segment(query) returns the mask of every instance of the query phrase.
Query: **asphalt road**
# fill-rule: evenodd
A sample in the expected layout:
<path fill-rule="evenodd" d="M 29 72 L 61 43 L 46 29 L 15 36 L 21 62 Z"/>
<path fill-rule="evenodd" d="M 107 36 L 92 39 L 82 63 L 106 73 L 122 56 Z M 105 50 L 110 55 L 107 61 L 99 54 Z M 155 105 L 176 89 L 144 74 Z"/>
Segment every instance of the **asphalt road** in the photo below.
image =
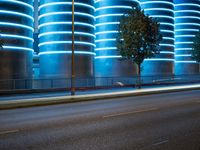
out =
<path fill-rule="evenodd" d="M 4 110 L 0 111 L 0 150 L 84 150 L 200 150 L 200 90 L 192 91 L 153 95 L 132 97 L 114 99 L 93 101 L 67 104 L 47 106 L 8 110 Z"/>

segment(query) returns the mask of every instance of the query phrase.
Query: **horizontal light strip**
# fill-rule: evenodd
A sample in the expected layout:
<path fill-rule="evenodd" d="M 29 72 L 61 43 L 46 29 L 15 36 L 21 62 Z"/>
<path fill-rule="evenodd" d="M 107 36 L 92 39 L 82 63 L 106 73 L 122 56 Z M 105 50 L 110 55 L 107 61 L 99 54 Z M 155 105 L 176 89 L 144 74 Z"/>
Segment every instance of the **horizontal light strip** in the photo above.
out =
<path fill-rule="evenodd" d="M 173 6 L 174 6 L 174 3 L 170 2 L 162 1 L 149 1 L 145 2 L 141 2 L 141 5 L 150 4 L 156 3 L 160 4 L 161 3 L 165 4 L 169 4 Z"/>
<path fill-rule="evenodd" d="M 15 3 L 26 6 L 32 9 L 33 10 L 34 10 L 33 6 L 24 2 L 19 1 L 15 0 L 8 0 L 5 2 L 10 2 Z"/>
<path fill-rule="evenodd" d="M 35 30 L 31 27 L 24 25 L 14 23 L 4 22 L 0 22 L 0 26 L 3 25 L 12 26 L 19 27 L 31 30 L 32 31 L 33 31 Z"/>
<path fill-rule="evenodd" d="M 176 23 L 175 26 L 182 25 L 191 25 L 200 26 L 200 24 L 196 23 Z"/>
<path fill-rule="evenodd" d="M 65 25 L 70 25 L 73 23 L 71 22 L 50 22 L 42 24 L 41 24 L 37 27 L 40 29 L 42 27 L 50 25 L 62 25 L 60 24 Z M 95 29 L 95 26 L 91 24 L 84 23 L 80 22 L 75 22 L 75 25 L 78 25 L 87 26 Z"/>
<path fill-rule="evenodd" d="M 170 37 L 163 37 L 163 39 L 167 40 L 171 40 L 175 41 L 175 39 Z"/>
<path fill-rule="evenodd" d="M 40 52 L 39 55 L 43 55 L 56 54 L 70 54 L 73 52 L 71 51 L 50 51 L 46 52 Z M 93 52 L 79 51 L 74 51 L 75 54 L 80 54 L 93 55 L 97 55 Z"/>
<path fill-rule="evenodd" d="M 175 42 L 175 44 L 193 44 L 193 42 Z"/>
<path fill-rule="evenodd" d="M 72 12 L 52 12 L 50 13 L 46 13 L 39 16 L 38 19 L 39 20 L 44 17 L 55 15 L 63 15 L 67 14 L 65 15 L 70 14 L 71 16 Z M 94 16 L 87 13 L 74 12 L 75 16 L 76 15 L 86 16 L 94 19 Z"/>
<path fill-rule="evenodd" d="M 119 22 L 104 22 L 106 23 L 101 23 L 95 24 L 96 28 L 98 26 L 110 25 L 114 25 L 115 24 L 116 25 L 117 23 L 117 25 L 121 23 Z"/>
<path fill-rule="evenodd" d="M 101 42 L 107 42 L 111 41 L 115 41 L 117 40 L 113 38 L 111 39 L 105 39 L 95 40 L 96 43 Z"/>
<path fill-rule="evenodd" d="M 116 56 L 118 55 L 114 56 L 96 56 L 95 59 L 103 59 L 116 58 L 122 58 L 122 56 L 118 56 L 120 55 Z"/>
<path fill-rule="evenodd" d="M 101 48 L 96 48 L 95 51 L 99 51 L 110 50 L 116 50 L 118 48 L 116 47 L 105 47 Z"/>
<path fill-rule="evenodd" d="M 57 31 L 55 32 L 46 32 L 38 35 L 40 36 L 37 37 L 41 38 L 40 37 L 49 35 L 53 35 L 57 34 L 55 35 L 60 34 L 72 34 L 72 32 L 70 31 Z M 75 32 L 75 35 L 83 35 L 90 36 L 95 38 L 96 36 L 92 34 L 83 32 Z"/>
<path fill-rule="evenodd" d="M 108 17 L 119 16 L 123 16 L 125 14 L 103 14 L 105 15 L 100 15 L 95 17 L 95 19 L 98 19 L 104 17 Z"/>
<path fill-rule="evenodd" d="M 143 10 L 148 11 L 157 11 L 155 10 L 162 11 L 168 11 L 173 13 L 175 12 L 171 9 L 161 8 L 148 8 Z"/>
<path fill-rule="evenodd" d="M 115 34 L 113 33 L 118 33 L 118 31 L 105 31 L 101 32 L 96 32 L 95 35 L 104 34 L 113 34 L 111 33 Z"/>
<path fill-rule="evenodd" d="M 175 32 L 186 31 L 194 31 L 198 32 L 200 30 L 196 29 L 176 29 Z"/>
<path fill-rule="evenodd" d="M 22 39 L 29 40 L 33 42 L 34 42 L 33 38 L 28 37 L 19 35 L 5 34 L 0 34 L 1 37 L 5 37 L 6 39 L 6 37 L 11 38 L 17 38 Z"/>
<path fill-rule="evenodd" d="M 182 51 L 187 50 L 192 50 L 192 48 L 175 48 L 175 51 L 180 51 L 178 50 Z"/>
<path fill-rule="evenodd" d="M 45 45 L 56 44 L 70 44 L 73 42 L 71 41 L 53 41 L 49 42 L 44 42 L 39 44 L 38 46 L 40 47 Z M 79 44 L 92 46 L 95 47 L 95 44 L 87 42 L 85 42 L 75 41 L 75 44 Z"/>
<path fill-rule="evenodd" d="M 160 22 L 161 25 L 168 25 L 174 27 L 174 24 L 170 23 L 168 23 Z"/>
<path fill-rule="evenodd" d="M 175 63 L 198 63 L 195 61 L 175 61 Z"/>
<path fill-rule="evenodd" d="M 150 17 L 159 18 L 166 18 L 174 20 L 174 17 L 162 15 L 150 15 Z"/>
<path fill-rule="evenodd" d="M 96 8 L 95 11 L 98 11 L 108 9 L 120 9 L 118 8 L 123 9 L 132 9 L 132 7 L 130 6 L 118 5 L 120 6 L 108 6 Z"/>
<path fill-rule="evenodd" d="M 175 6 L 196 6 L 200 8 L 200 5 L 199 4 L 189 3 L 183 3 L 179 4 L 175 4 Z"/>
<path fill-rule="evenodd" d="M 175 54 L 175 52 L 164 51 L 160 51 L 160 54 Z"/>
<path fill-rule="evenodd" d="M 9 46 L 3 46 L 3 49 L 7 49 L 16 50 L 22 50 L 31 51 L 35 51 L 32 49 L 23 47 Z"/>
<path fill-rule="evenodd" d="M 5 14 L 12 14 L 13 16 L 17 15 L 18 16 L 25 17 L 32 20 L 33 21 L 34 21 L 33 17 L 25 14 L 13 11 L 0 10 L 0 13 Z"/>
<path fill-rule="evenodd" d="M 174 33 L 176 32 L 169 30 L 159 30 L 162 32 L 167 32 L 175 34 Z"/>
<path fill-rule="evenodd" d="M 196 19 L 200 20 L 200 17 L 192 16 L 181 16 L 179 17 L 175 17 L 175 19 Z"/>
<path fill-rule="evenodd" d="M 169 59 L 161 58 L 163 59 L 159 58 L 149 58 L 151 59 L 146 59 L 143 61 L 174 61 L 172 62 L 176 61 L 173 59 Z"/>
<path fill-rule="evenodd" d="M 182 37 L 195 37 L 195 35 L 176 35 L 175 37 L 177 38 Z"/>
<path fill-rule="evenodd" d="M 94 0 L 95 3 L 102 2 L 105 0 Z M 131 1 L 140 3 L 140 1 L 138 0 L 129 0 Z"/>
<path fill-rule="evenodd" d="M 175 57 L 191 57 L 193 55 L 189 54 L 180 54 L 182 55 L 176 54 Z"/>
<path fill-rule="evenodd" d="M 41 9 L 45 7 L 59 5 L 72 5 L 72 2 L 52 2 L 50 3 L 44 4 L 39 6 L 39 12 L 40 10 Z M 77 2 L 73 3 L 76 5 L 74 6 L 82 6 L 90 8 L 94 10 L 95 10 L 95 7 L 92 6 L 87 4 Z"/>
<path fill-rule="evenodd" d="M 159 44 L 160 46 L 164 46 L 175 47 L 173 44 Z"/>
<path fill-rule="evenodd" d="M 190 10 L 177 10 L 179 11 L 175 11 L 175 13 L 180 13 L 185 12 L 189 13 L 187 12 L 196 13 L 200 14 L 200 11 Z"/>

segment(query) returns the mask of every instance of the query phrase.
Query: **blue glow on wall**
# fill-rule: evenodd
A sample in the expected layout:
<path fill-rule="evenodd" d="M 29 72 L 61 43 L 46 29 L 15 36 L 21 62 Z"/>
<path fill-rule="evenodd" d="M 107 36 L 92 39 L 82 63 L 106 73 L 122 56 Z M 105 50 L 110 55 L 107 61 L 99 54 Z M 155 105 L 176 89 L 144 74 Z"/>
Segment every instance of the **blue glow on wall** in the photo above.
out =
<path fill-rule="evenodd" d="M 198 0 L 175 0 L 175 42 L 176 62 L 176 74 L 188 74 L 199 73 L 199 65 L 192 58 L 191 53 L 193 45 L 193 40 L 200 28 L 200 1 Z"/>

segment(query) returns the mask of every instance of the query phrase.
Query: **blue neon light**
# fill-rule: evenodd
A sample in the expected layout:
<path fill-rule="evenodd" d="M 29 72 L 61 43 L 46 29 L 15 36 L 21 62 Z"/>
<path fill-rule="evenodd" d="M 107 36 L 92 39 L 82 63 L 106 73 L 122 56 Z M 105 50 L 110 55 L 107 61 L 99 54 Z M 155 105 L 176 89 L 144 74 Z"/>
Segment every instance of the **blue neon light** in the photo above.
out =
<path fill-rule="evenodd" d="M 13 26 L 23 28 L 28 29 L 32 31 L 34 31 L 34 29 L 32 27 L 20 24 L 13 23 L 5 22 L 0 22 L 0 26 L 6 26 L 4 25 L 9 26 Z"/>
<path fill-rule="evenodd" d="M 49 42 L 44 42 L 39 44 L 38 46 L 40 47 L 45 45 L 56 44 L 70 44 L 73 42 L 71 41 L 53 41 Z M 95 44 L 87 42 L 75 41 L 75 44 L 87 45 L 95 47 Z"/>
<path fill-rule="evenodd" d="M 35 51 L 33 49 L 24 47 L 12 46 L 3 46 L 3 49 L 10 50 L 20 50 L 31 51 Z"/>
<path fill-rule="evenodd" d="M 73 52 L 71 51 L 50 51 L 46 52 L 40 52 L 39 55 L 43 55 L 56 54 L 70 54 Z M 73 53 L 78 54 L 92 55 L 97 55 L 93 52 L 80 51 L 76 51 Z"/>
<path fill-rule="evenodd" d="M 33 17 L 25 14 L 13 11 L 0 10 L 0 13 L 4 14 L 8 14 L 15 15 L 22 17 L 25 17 L 32 20 L 33 21 L 34 21 Z"/>
<path fill-rule="evenodd" d="M 29 40 L 33 42 L 34 42 L 33 38 L 28 37 L 19 35 L 5 34 L 0 34 L 1 37 L 16 38 L 22 39 L 26 40 Z"/>

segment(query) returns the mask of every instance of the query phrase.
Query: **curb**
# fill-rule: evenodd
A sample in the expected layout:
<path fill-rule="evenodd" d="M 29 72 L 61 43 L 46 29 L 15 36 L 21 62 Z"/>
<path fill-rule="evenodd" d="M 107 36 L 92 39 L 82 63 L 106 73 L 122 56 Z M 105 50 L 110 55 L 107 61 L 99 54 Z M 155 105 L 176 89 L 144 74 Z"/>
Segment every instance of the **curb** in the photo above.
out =
<path fill-rule="evenodd" d="M 140 89 L 131 91 L 115 92 L 106 93 L 96 94 L 79 95 L 71 96 L 50 97 L 46 98 L 36 98 L 32 99 L 14 100 L 4 101 L 0 101 L 0 110 L 9 109 L 20 108 L 37 106 L 52 105 L 56 104 L 69 103 L 80 102 L 84 101 L 101 100 L 107 99 L 124 97 L 135 96 L 142 96 L 146 95 L 159 94 L 168 93 L 185 91 L 192 90 L 199 90 L 200 88 L 200 84 L 196 85 L 177 86 L 165 87 L 160 88 L 156 88 Z"/>

